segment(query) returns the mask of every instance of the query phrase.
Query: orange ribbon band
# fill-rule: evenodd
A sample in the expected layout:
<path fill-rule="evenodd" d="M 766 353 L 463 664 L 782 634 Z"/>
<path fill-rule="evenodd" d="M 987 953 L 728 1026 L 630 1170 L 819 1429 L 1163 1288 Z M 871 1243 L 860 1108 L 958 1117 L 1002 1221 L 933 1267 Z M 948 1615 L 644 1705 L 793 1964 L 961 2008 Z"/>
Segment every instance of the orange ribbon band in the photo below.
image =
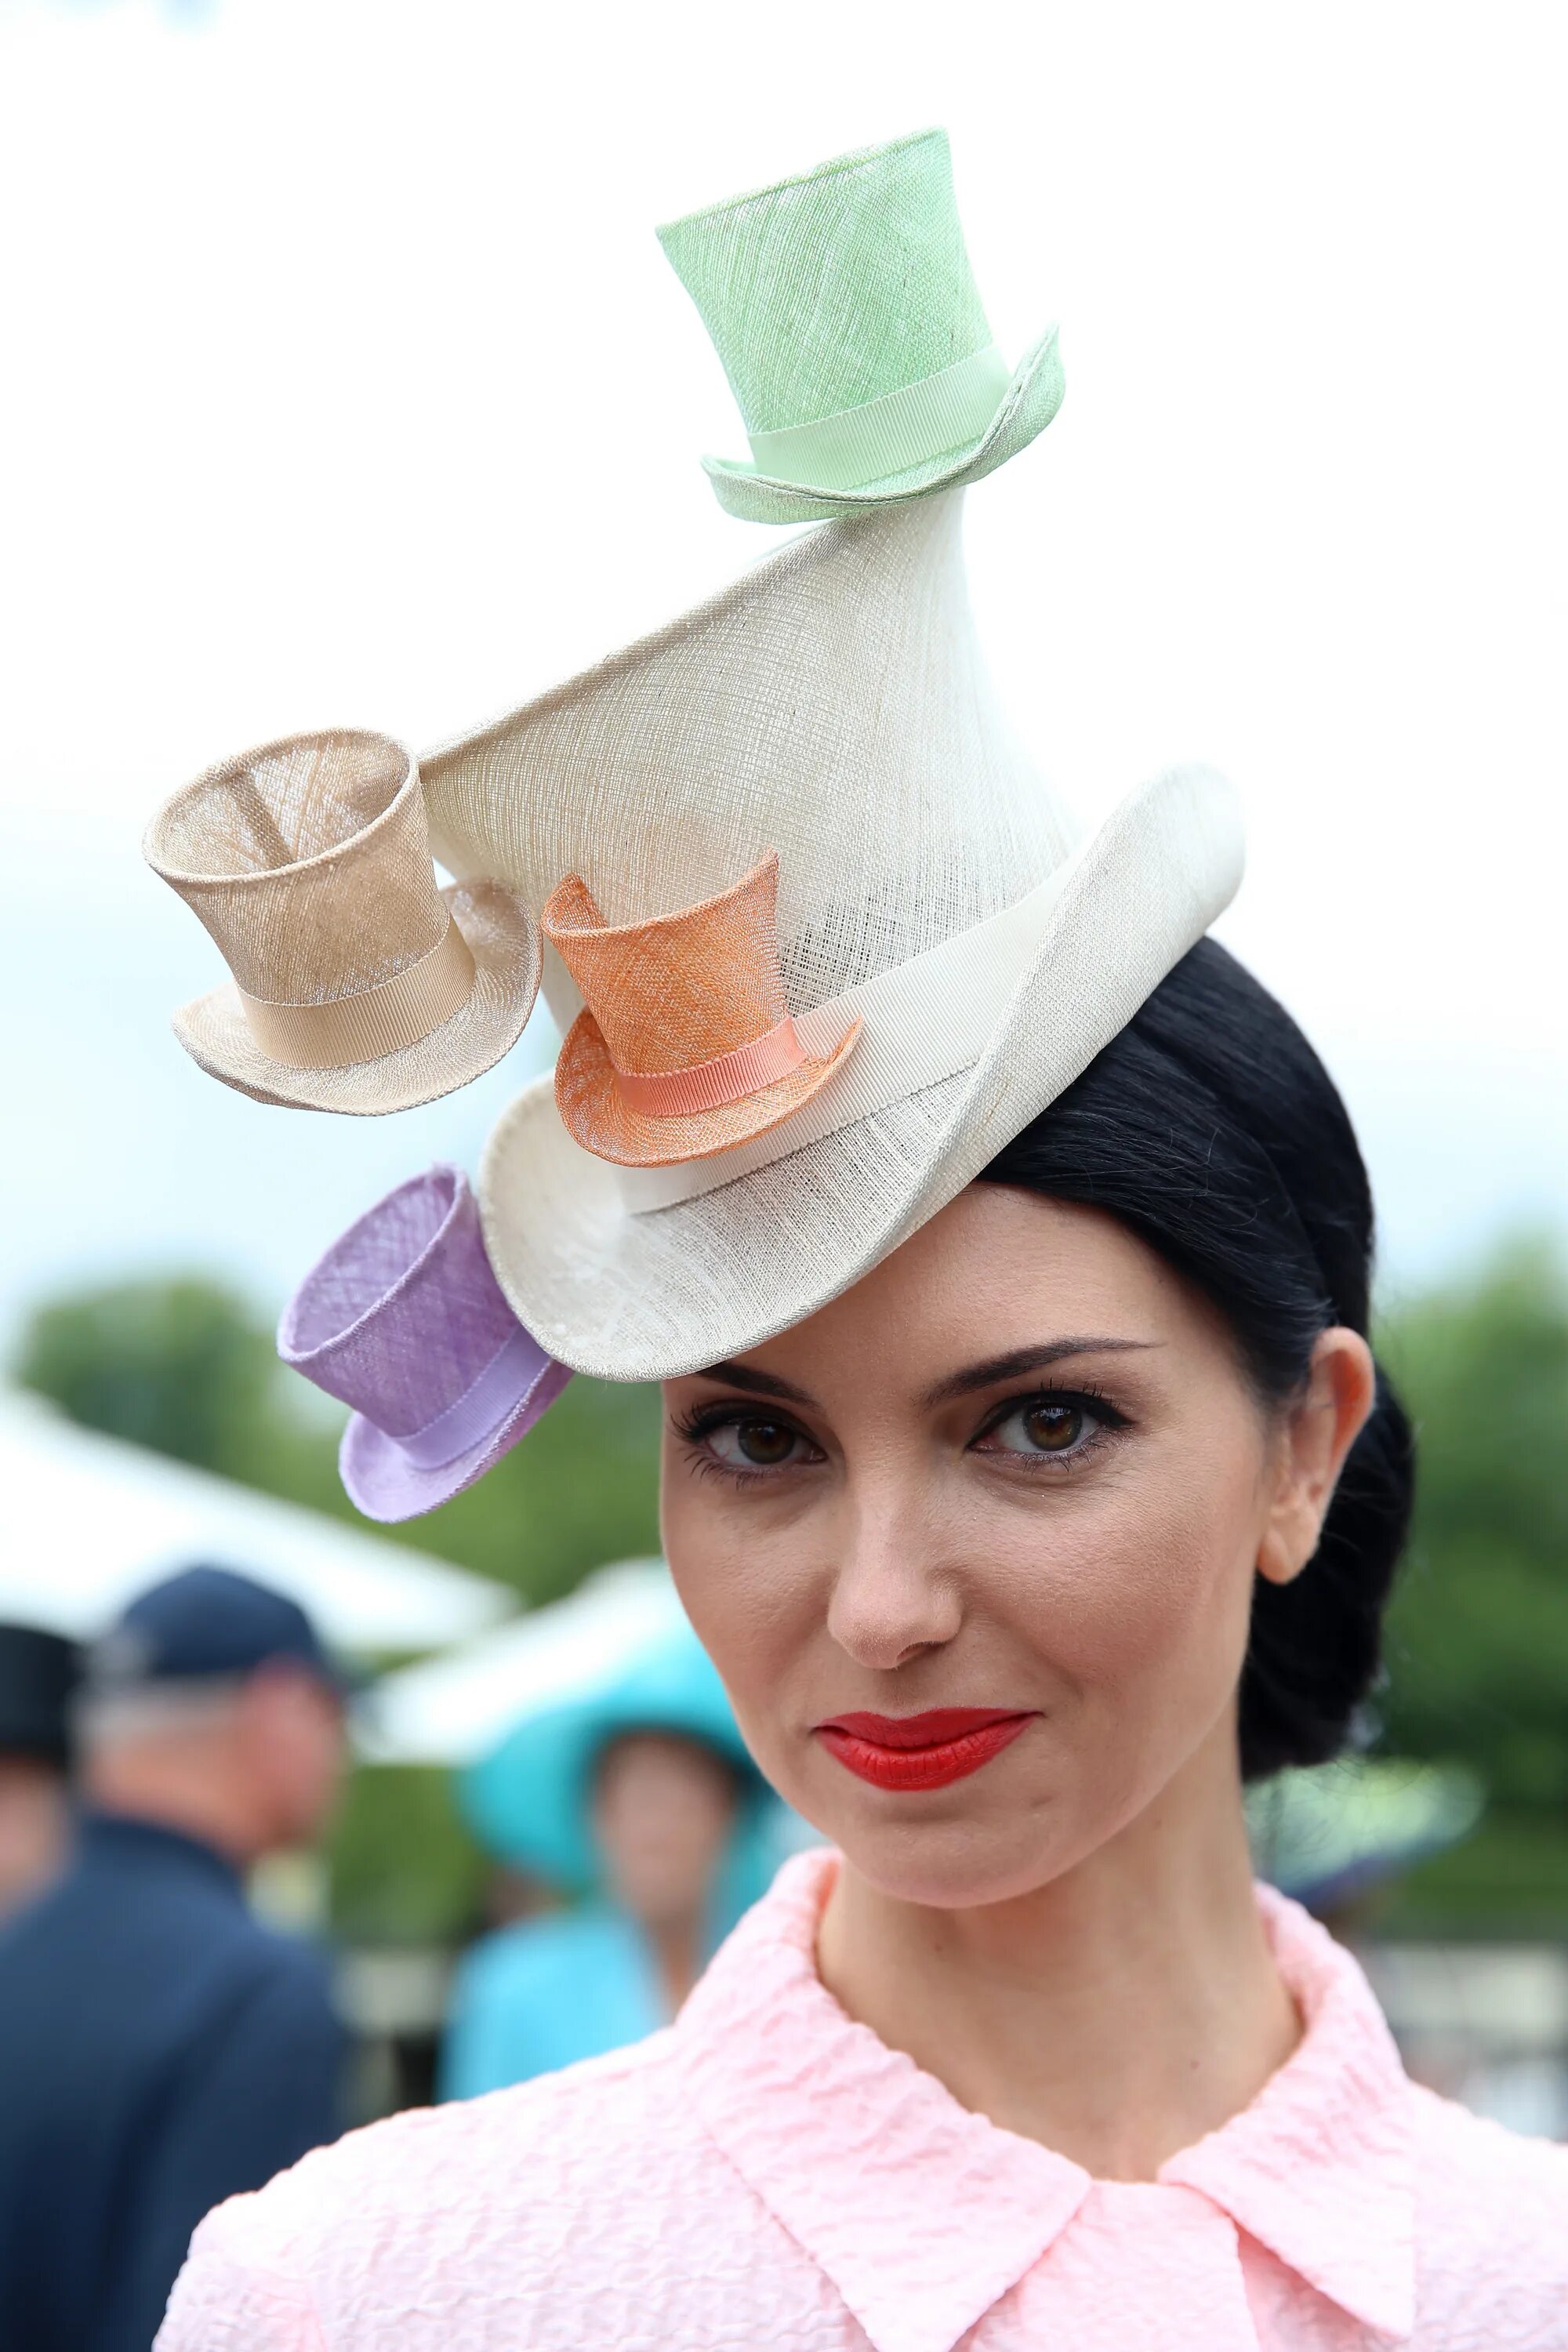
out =
<path fill-rule="evenodd" d="M 690 1068 L 665 1073 L 629 1073 L 616 1067 L 616 1086 L 629 1109 L 652 1118 L 672 1118 L 706 1112 L 742 1099 L 799 1068 L 807 1057 L 788 1015 L 773 1029 L 750 1043 Z"/>

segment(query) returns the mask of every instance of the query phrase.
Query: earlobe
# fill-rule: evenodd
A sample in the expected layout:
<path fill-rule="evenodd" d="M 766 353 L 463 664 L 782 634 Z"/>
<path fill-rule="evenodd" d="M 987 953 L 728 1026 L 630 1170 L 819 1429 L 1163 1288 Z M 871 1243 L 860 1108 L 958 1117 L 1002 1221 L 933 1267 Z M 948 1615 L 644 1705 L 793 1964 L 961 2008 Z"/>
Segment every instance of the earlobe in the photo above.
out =
<path fill-rule="evenodd" d="M 1363 1336 L 1347 1327 L 1335 1326 L 1321 1333 L 1315 1343 L 1306 1391 L 1290 1412 L 1284 1433 L 1285 1455 L 1279 1488 L 1258 1551 L 1257 1572 L 1269 1582 L 1283 1586 L 1300 1573 L 1314 1554 L 1344 1461 L 1375 1402 L 1376 1370 L 1371 1349 Z"/>

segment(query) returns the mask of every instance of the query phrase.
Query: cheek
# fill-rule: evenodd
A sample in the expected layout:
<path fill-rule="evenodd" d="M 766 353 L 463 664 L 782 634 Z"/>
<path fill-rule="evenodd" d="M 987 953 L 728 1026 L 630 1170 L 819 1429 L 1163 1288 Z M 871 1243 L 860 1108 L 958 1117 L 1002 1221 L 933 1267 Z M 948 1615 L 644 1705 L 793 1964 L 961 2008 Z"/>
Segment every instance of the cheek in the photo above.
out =
<path fill-rule="evenodd" d="M 769 1719 L 794 1665 L 823 1633 L 827 1592 L 813 1561 L 813 1547 L 796 1512 L 774 1512 L 714 1481 L 695 1477 L 685 1462 L 666 1455 L 661 1487 L 661 1529 L 664 1550 L 681 1604 L 728 1689 L 743 1733 L 764 1770 L 769 1770 Z"/>
<path fill-rule="evenodd" d="M 1119 1470 L 1075 1511 L 1058 1515 L 1026 1570 L 1020 1561 L 1005 1614 L 1013 1638 L 1040 1659 L 1049 1695 L 1050 1736 L 1039 1745 L 1037 1820 L 1058 1868 L 1100 1844 L 1147 1807 L 1224 1719 L 1232 1702 L 1247 1642 L 1260 1519 L 1258 1439 L 1249 1425 L 1226 1431 L 1210 1423 L 1202 1447 L 1159 1449 Z"/>

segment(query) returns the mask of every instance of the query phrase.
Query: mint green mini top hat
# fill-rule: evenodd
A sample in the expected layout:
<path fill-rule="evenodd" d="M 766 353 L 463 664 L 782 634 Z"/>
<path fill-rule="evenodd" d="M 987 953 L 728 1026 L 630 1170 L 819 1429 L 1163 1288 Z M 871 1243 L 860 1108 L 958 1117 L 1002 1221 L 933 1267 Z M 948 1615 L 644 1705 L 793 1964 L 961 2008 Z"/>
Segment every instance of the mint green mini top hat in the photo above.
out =
<path fill-rule="evenodd" d="M 805 174 L 663 226 L 658 234 L 721 358 L 751 441 L 752 463 L 704 457 L 721 505 L 746 519 L 780 523 L 856 514 L 980 478 L 1029 444 L 1055 416 L 1064 387 L 1053 326 L 1011 370 L 994 342 L 972 274 L 953 194 L 948 137 L 940 129 L 841 157 Z"/>

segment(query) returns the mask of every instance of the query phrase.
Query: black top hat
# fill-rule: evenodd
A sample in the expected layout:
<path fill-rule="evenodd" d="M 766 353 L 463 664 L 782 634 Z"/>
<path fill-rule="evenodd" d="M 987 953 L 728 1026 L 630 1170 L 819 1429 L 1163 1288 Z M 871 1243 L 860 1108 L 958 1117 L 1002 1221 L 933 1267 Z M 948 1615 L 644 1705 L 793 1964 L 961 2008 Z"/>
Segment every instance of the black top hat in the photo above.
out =
<path fill-rule="evenodd" d="M 80 1655 L 76 1644 L 59 1634 L 31 1626 L 0 1623 L 0 1752 L 26 1755 L 65 1767 L 70 1759 L 68 1707 L 80 1674 Z"/>

